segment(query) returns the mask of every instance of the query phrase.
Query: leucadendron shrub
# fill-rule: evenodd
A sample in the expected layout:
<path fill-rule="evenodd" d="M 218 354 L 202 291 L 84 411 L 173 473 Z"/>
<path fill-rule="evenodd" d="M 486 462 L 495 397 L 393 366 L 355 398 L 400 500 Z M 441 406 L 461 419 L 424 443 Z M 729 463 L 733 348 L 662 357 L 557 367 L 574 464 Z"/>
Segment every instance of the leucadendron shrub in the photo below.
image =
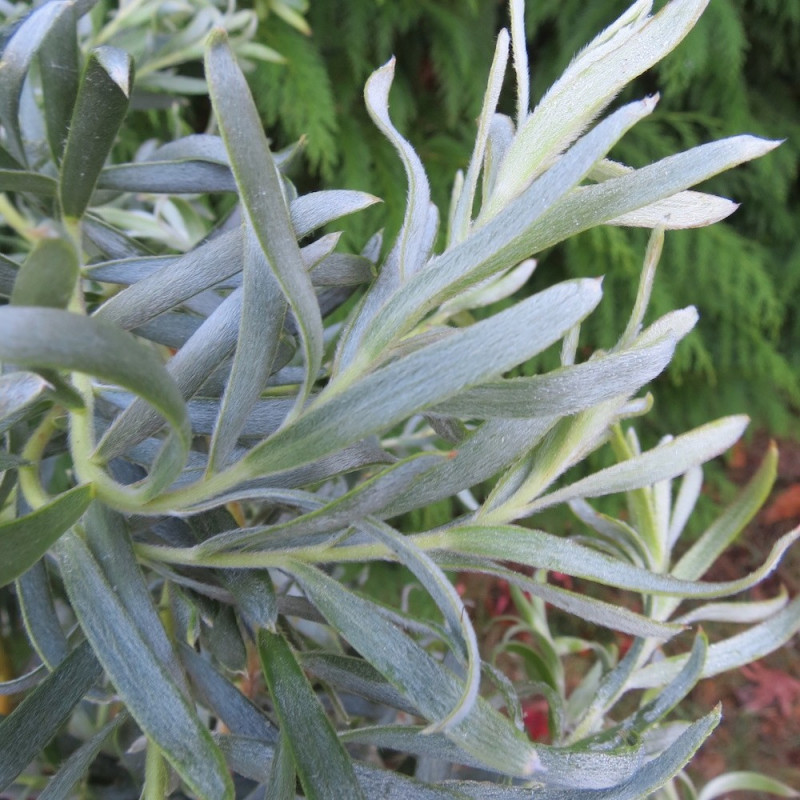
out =
<path fill-rule="evenodd" d="M 369 114 L 402 159 L 409 185 L 404 225 L 384 260 L 379 233 L 359 255 L 337 251 L 337 235 L 319 229 L 376 201 L 346 189 L 298 196 L 271 153 L 242 73 L 223 29 L 210 34 L 204 69 L 213 108 L 212 132 L 143 145 L 132 163 L 117 163 L 114 153 L 134 89 L 134 59 L 113 45 L 77 46 L 76 25 L 91 3 L 47 2 L 6 26 L 0 71 L 1 181 L 5 255 L 0 260 L 0 356 L 2 633 L 20 673 L 0 685 L 18 704 L 0 723 L 0 788 L 12 797 L 273 798 L 571 798 L 713 797 L 734 787 L 791 793 L 775 780 L 749 774 L 729 776 L 698 794 L 681 771 L 719 720 L 719 709 L 692 723 L 667 716 L 697 682 L 781 647 L 800 627 L 800 600 L 727 601 L 765 578 L 800 532 L 784 535 L 761 568 L 732 582 L 704 582 L 704 572 L 753 515 L 775 479 L 775 451 L 731 506 L 687 548 L 680 538 L 701 488 L 703 463 L 723 453 L 743 434 L 746 418 L 724 418 L 642 450 L 628 421 L 650 407 L 642 388 L 663 370 L 698 316 L 692 307 L 643 322 L 665 229 L 711 224 L 733 212 L 735 203 L 688 188 L 777 145 L 748 135 L 713 142 L 635 170 L 606 158 L 617 140 L 657 105 L 652 96 L 603 114 L 619 89 L 676 45 L 702 13 L 704 0 L 673 0 L 655 15 L 640 1 L 590 44 L 531 112 L 520 2 L 512 2 L 512 33 L 500 32 L 471 162 L 455 179 L 444 250 L 432 251 L 439 223 L 422 163 L 388 115 L 393 62 L 374 72 L 364 91 Z M 534 269 L 536 252 L 595 225 L 636 225 L 653 229 L 630 322 L 613 349 L 586 357 L 579 326 L 602 300 L 601 278 L 562 282 L 516 303 L 510 299 Z M 526 635 L 502 644 L 525 668 L 511 677 L 484 659 L 469 615 L 449 576 L 452 571 L 501 576 L 514 585 Z M 428 594 L 435 613 L 419 616 L 378 602 L 342 579 L 345 564 L 402 564 Z M 615 647 L 562 635 L 547 622 L 550 608 L 635 638 L 623 659 Z M 549 706 L 551 742 L 534 745 L 523 732 L 520 692 L 541 694 Z M 447 497 L 462 510 L 441 527 L 401 534 L 394 522 Z M 574 535 L 536 528 L 538 511 L 568 502 L 582 524 Z M 612 588 L 630 602 L 601 600 L 547 581 L 549 570 Z M 561 368 L 532 377 L 503 377 L 531 357 L 560 343 Z M 575 481 L 569 469 L 608 442 L 618 463 Z M 516 119 L 494 113 L 510 55 L 517 88 Z M 202 210 L 182 253 L 164 232 L 188 207 Z M 587 649 L 594 660 L 578 687 L 568 688 L 563 661 Z M 629 514 L 616 520 L 593 509 L 591 499 L 625 492 Z M 741 632 L 708 644 L 698 622 L 740 622 Z M 490 311 L 477 323 L 465 312 L 478 306 Z"/>

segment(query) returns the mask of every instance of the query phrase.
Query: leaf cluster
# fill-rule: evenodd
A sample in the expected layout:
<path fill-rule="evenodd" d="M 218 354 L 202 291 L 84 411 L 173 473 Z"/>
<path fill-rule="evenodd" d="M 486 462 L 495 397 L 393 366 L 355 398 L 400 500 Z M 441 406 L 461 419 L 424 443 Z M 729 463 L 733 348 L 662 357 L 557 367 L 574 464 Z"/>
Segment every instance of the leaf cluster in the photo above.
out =
<path fill-rule="evenodd" d="M 154 143 L 121 162 L 117 145 L 136 91 L 134 57 L 114 44 L 77 43 L 83 8 L 52 0 L 8 24 L 0 70 L 2 214 L 14 235 L 0 263 L 0 477 L 3 637 L 20 641 L 22 673 L 0 683 L 2 694 L 25 697 L 0 723 L 0 788 L 22 795 L 29 785 L 49 799 L 70 797 L 77 785 L 99 797 L 110 795 L 91 774 L 101 756 L 112 759 L 128 794 L 154 800 L 177 790 L 209 800 L 266 796 L 336 798 L 640 798 L 669 785 L 718 722 L 718 709 L 695 722 L 663 721 L 698 679 L 761 656 L 789 640 L 800 626 L 797 601 L 727 602 L 768 576 L 800 531 L 786 534 L 754 573 L 722 584 L 701 580 L 707 569 L 753 515 L 774 481 L 774 450 L 748 487 L 681 557 L 675 549 L 702 487 L 701 468 L 741 437 L 747 418 L 731 415 L 643 450 L 627 421 L 650 408 L 641 388 L 663 371 L 698 317 L 692 306 L 644 322 L 666 229 L 708 225 L 732 213 L 734 203 L 689 187 L 774 149 L 776 142 L 739 135 L 689 149 L 635 170 L 607 157 L 626 132 L 653 112 L 656 98 L 639 99 L 601 116 L 623 86 L 678 45 L 706 7 L 702 0 L 674 0 L 656 14 L 641 0 L 587 46 L 532 111 L 521 2 L 511 3 L 511 30 L 498 36 L 469 165 L 456 175 L 449 214 L 441 225 L 424 164 L 388 111 L 394 61 L 371 73 L 365 88 L 366 111 L 401 163 L 407 188 L 400 231 L 385 250 L 378 232 L 359 253 L 346 252 L 325 226 L 372 206 L 377 198 L 355 189 L 300 193 L 285 174 L 292 153 L 272 153 L 230 36 L 215 27 L 204 48 L 204 70 L 217 131 Z M 508 302 L 536 268 L 532 255 L 599 225 L 651 228 L 639 285 L 625 328 L 610 346 L 578 358 L 579 329 L 601 303 L 603 283 L 596 277 L 565 280 Z M 528 671 L 517 685 L 481 650 L 473 622 L 449 575 L 455 570 L 504 577 L 517 587 L 529 638 L 504 643 Z M 399 563 L 432 600 L 432 618 L 385 605 L 340 579 L 338 564 Z M 636 638 L 627 656 L 588 640 L 569 640 L 550 627 L 546 605 Z M 520 696 L 532 687 L 545 698 L 554 723 L 552 741 L 536 746 L 523 732 Z M 639 596 L 639 610 L 548 583 L 551 571 Z M 700 619 L 741 623 L 742 633 L 710 644 L 700 632 L 689 649 L 665 644 Z M 442 524 L 402 533 L 392 521 L 447 498 L 461 510 Z M 541 510 L 568 503 L 583 525 L 572 535 L 533 527 Z M 588 647 L 596 657 L 581 686 L 567 688 L 562 659 Z M 617 463 L 578 479 L 572 468 L 609 443 Z M 629 507 L 624 519 L 602 516 L 588 501 L 621 492 Z M 559 366 L 533 376 L 513 375 L 534 357 L 560 346 Z M 496 112 L 507 68 L 516 75 L 516 117 Z M 48 99 L 47 70 L 59 68 L 72 89 L 56 103 Z M 390 769 L 375 753 L 405 752 L 415 775 Z M 222 197 L 228 212 L 203 219 Z M 491 490 L 479 499 L 472 490 L 491 479 Z M 632 698 L 632 710 L 616 715 L 622 697 Z"/>

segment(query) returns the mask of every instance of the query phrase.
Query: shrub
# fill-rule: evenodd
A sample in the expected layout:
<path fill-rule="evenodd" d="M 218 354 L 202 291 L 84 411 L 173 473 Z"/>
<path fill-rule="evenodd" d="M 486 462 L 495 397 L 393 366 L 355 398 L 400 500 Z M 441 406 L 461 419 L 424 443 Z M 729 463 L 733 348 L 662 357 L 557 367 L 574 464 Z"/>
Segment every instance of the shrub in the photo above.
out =
<path fill-rule="evenodd" d="M 41 663 L 1 687 L 26 696 L 0 724 L 0 786 L 66 798 L 80 780 L 104 797 L 98 754 L 114 759 L 114 793 L 157 799 L 178 789 L 199 798 L 294 797 L 345 798 L 640 798 L 667 787 L 717 724 L 719 710 L 691 723 L 664 719 L 698 680 L 760 657 L 788 640 L 800 626 L 797 601 L 707 602 L 742 592 L 768 575 L 800 530 L 780 538 L 763 567 L 733 582 L 704 583 L 701 576 L 755 512 L 775 477 L 774 449 L 747 488 L 682 556 L 674 552 L 702 484 L 701 465 L 730 448 L 746 427 L 743 416 L 721 419 L 642 451 L 627 420 L 649 409 L 639 390 L 663 370 L 698 316 L 690 307 L 643 325 L 665 229 L 710 224 L 736 208 L 729 200 L 687 190 L 700 180 L 772 150 L 776 143 L 745 135 L 707 144 L 636 170 L 606 159 L 609 149 L 657 104 L 654 96 L 624 105 L 591 127 L 625 83 L 675 46 L 703 12 L 704 1 L 674 0 L 651 18 L 648 3 L 638 2 L 584 50 L 531 113 L 520 3 L 512 3 L 512 28 L 498 39 L 471 162 L 455 184 L 443 251 L 434 253 L 438 219 L 421 161 L 388 116 L 393 61 L 372 74 L 364 93 L 369 114 L 400 156 L 409 184 L 403 227 L 378 269 L 379 234 L 357 255 L 337 251 L 337 238 L 318 229 L 375 202 L 371 195 L 341 190 L 298 195 L 280 171 L 291 154 L 272 155 L 227 35 L 218 29 L 208 39 L 205 70 L 218 131 L 141 147 L 132 162 L 117 163 L 113 154 L 135 84 L 130 54 L 106 44 L 79 55 L 71 2 L 47 2 L 6 28 L 0 91 L 4 165 L 0 175 L 12 253 L 0 260 L 3 465 L 0 580 L 9 632 L 21 629 Z M 603 299 L 599 278 L 560 282 L 517 302 L 508 298 L 530 277 L 535 252 L 600 224 L 653 228 L 634 308 L 615 346 L 577 362 L 580 326 Z M 528 637 L 505 644 L 526 667 L 521 686 L 482 657 L 470 616 L 447 574 L 454 570 L 503 577 L 515 586 Z M 403 565 L 431 598 L 434 613 L 417 615 L 382 604 L 344 579 L 343 565 L 376 561 Z M 552 631 L 549 607 L 635 638 L 628 652 Z M 445 498 L 461 505 L 444 525 L 402 534 L 392 520 Z M 523 732 L 521 697 L 534 692 L 547 702 L 552 741 L 534 745 Z M 550 571 L 642 596 L 640 610 L 547 582 Z M 568 502 L 584 525 L 576 536 L 527 526 L 539 511 Z M 744 631 L 709 645 L 700 631 L 689 648 L 676 635 L 700 620 L 744 623 Z M 494 113 L 511 43 L 518 90 L 516 120 Z M 559 342 L 561 367 L 532 377 L 503 376 Z M 568 471 L 607 441 L 618 463 L 575 481 Z M 601 515 L 587 501 L 624 492 L 630 509 L 625 520 Z M 577 687 L 567 687 L 563 662 L 587 649 L 594 661 Z M 730 778 L 735 785 L 790 791 L 766 777 Z M 408 770 L 391 770 L 387 750 L 410 756 Z M 495 312 L 469 325 L 463 312 L 479 307 Z"/>

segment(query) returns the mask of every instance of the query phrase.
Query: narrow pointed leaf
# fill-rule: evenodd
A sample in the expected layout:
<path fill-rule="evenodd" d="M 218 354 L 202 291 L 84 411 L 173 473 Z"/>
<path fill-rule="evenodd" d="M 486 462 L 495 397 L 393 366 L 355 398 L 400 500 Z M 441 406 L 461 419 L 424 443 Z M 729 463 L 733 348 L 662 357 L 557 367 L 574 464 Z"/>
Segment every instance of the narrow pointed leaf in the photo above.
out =
<path fill-rule="evenodd" d="M 244 283 L 238 335 L 230 376 L 221 401 L 218 416 L 210 446 L 209 471 L 213 472 L 224 468 L 229 460 L 252 409 L 261 394 L 271 372 L 277 352 L 287 306 L 275 277 L 253 232 L 248 225 L 243 234 L 244 248 L 243 267 Z"/>
<path fill-rule="evenodd" d="M 396 285 L 404 282 L 407 277 L 421 270 L 427 260 L 432 241 L 427 229 L 430 200 L 430 188 L 421 160 L 407 140 L 402 137 L 393 124 L 389 115 L 389 93 L 393 79 L 395 62 L 393 57 L 388 63 L 371 75 L 366 84 L 364 93 L 366 106 L 373 121 L 392 144 L 403 162 L 408 182 L 408 193 L 405 217 L 395 248 L 396 252 L 390 258 L 386 268 L 392 272 L 391 281 Z"/>
<path fill-rule="evenodd" d="M 90 53 L 82 76 L 65 146 L 60 175 L 59 196 L 63 213 L 68 217 L 80 218 L 88 207 L 95 185 L 127 111 L 133 84 L 133 61 L 130 55 L 116 48 L 106 46 L 95 49 Z"/>
<path fill-rule="evenodd" d="M 114 589 L 141 636 L 176 684 L 184 693 L 188 694 L 185 677 L 170 638 L 156 609 L 143 574 L 137 563 L 127 525 L 125 519 L 99 503 L 94 503 L 85 516 L 86 543 L 104 574 L 105 579 Z"/>
<path fill-rule="evenodd" d="M 0 169 L 0 191 L 7 192 L 27 192 L 45 197 L 52 197 L 56 195 L 58 188 L 57 182 L 48 175 L 16 169 Z"/>
<path fill-rule="evenodd" d="M 58 550 L 62 576 L 74 610 L 96 654 L 131 714 L 145 733 L 158 747 L 193 792 L 205 800 L 221 800 L 233 797 L 233 787 L 222 757 L 193 708 L 168 674 L 107 581 L 89 549 L 76 535 L 69 535 L 61 539 Z"/>
<path fill-rule="evenodd" d="M 40 376 L 34 373 L 21 371 L 0 375 L 0 435 L 26 416 L 33 405 L 37 402 L 48 387 L 47 382 Z"/>
<path fill-rule="evenodd" d="M 66 239 L 42 239 L 34 248 L 20 267 L 11 297 L 11 305 L 34 306 L 56 308 L 66 308 L 75 290 L 79 274 L 78 256 L 73 248 Z"/>
<path fill-rule="evenodd" d="M 780 648 L 794 637 L 800 629 L 800 598 L 795 598 L 790 604 L 769 619 L 741 633 L 710 645 L 702 674 L 704 678 L 732 670 L 759 659 Z M 629 684 L 630 689 L 662 686 L 674 678 L 684 666 L 688 655 L 667 658 L 645 667 L 634 674 Z"/>
<path fill-rule="evenodd" d="M 508 561 L 588 579 L 602 584 L 649 594 L 663 594 L 689 598 L 722 597 L 743 591 L 761 580 L 774 569 L 783 554 L 800 536 L 800 528 L 794 530 L 776 542 L 763 565 L 742 579 L 714 583 L 681 580 L 669 575 L 653 573 L 568 539 L 533 529 L 509 525 L 458 525 L 439 531 L 412 536 L 418 546 L 428 551 L 433 549 L 502 561 Z M 344 555 L 347 549 L 340 547 L 340 554 Z"/>
<path fill-rule="evenodd" d="M 68 131 L 79 84 L 80 72 L 80 59 L 77 35 L 75 9 L 71 8 L 69 12 L 60 15 L 48 34 L 39 54 L 39 61 L 44 110 L 48 141 L 55 161 L 60 161 Z"/>
<path fill-rule="evenodd" d="M 16 591 L 28 640 L 45 665 L 52 671 L 67 656 L 70 648 L 55 606 L 55 602 L 51 590 L 48 573 L 43 560 L 39 560 L 36 564 L 25 572 L 16 582 Z"/>
<path fill-rule="evenodd" d="M 540 251 L 593 226 L 609 223 L 619 217 L 670 197 L 719 173 L 745 162 L 763 156 L 781 143 L 750 136 L 737 136 L 698 146 L 666 158 L 621 177 L 593 185 L 579 187 L 553 205 L 518 241 L 519 250 L 526 255 Z"/>
<path fill-rule="evenodd" d="M 436 412 L 467 417 L 479 417 L 498 416 L 508 418 L 529 418 L 537 416 L 566 416 L 618 396 L 628 396 L 661 373 L 671 359 L 679 337 L 685 333 L 687 325 L 680 330 L 666 334 L 653 342 L 597 358 L 576 366 L 563 367 L 540 376 L 513 379 L 484 384 L 460 394 L 436 408 Z M 693 309 L 688 313 L 691 320 L 697 319 Z"/>
<path fill-rule="evenodd" d="M 20 576 L 43 556 L 61 535 L 79 519 L 92 499 L 92 488 L 89 484 L 75 488 L 66 492 L 35 511 L 8 522 L 0 523 L 0 549 L 4 554 L 0 564 L 0 586 L 4 586 Z"/>
<path fill-rule="evenodd" d="M 237 187 L 230 170 L 227 166 L 207 161 L 190 160 L 178 161 L 151 161 L 111 166 L 103 170 L 98 179 L 97 184 L 98 189 L 126 192 L 142 192 L 154 194 L 194 194 L 218 192 L 235 192 Z"/>
<path fill-rule="evenodd" d="M 298 411 L 308 396 L 322 361 L 323 335 L 320 309 L 309 277 L 304 267 L 283 195 L 280 177 L 270 151 L 249 89 L 223 32 L 216 30 L 210 37 L 206 54 L 206 73 L 211 99 L 244 207 L 266 258 L 283 290 L 300 328 L 305 358 L 305 378 L 298 396 Z"/>
<path fill-rule="evenodd" d="M 677 0 L 666 5 L 659 14 L 651 18 L 629 9 L 622 18 L 601 34 L 577 56 L 561 78 L 554 84 L 521 127 L 501 166 L 497 189 L 487 205 L 486 214 L 494 215 L 526 186 L 541 169 L 566 148 L 607 105 L 626 84 L 660 60 L 676 46 L 692 28 L 709 0 Z"/>
<path fill-rule="evenodd" d="M 357 799 L 364 797 L 357 781 L 350 758 L 339 741 L 323 708 L 308 682 L 283 635 L 262 630 L 258 633 L 258 646 L 263 670 L 281 726 L 281 734 L 291 753 L 306 797 L 322 800 L 337 800 L 342 797 Z"/>
<path fill-rule="evenodd" d="M 594 497 L 636 489 L 675 477 L 725 452 L 740 438 L 749 420 L 742 416 L 732 416 L 707 424 L 642 454 L 600 471 L 591 476 L 530 502 L 525 510 L 527 514 L 570 500 Z"/>
<path fill-rule="evenodd" d="M 524 361 L 558 339 L 574 324 L 592 310 L 600 299 L 600 285 L 591 279 L 560 284 L 492 317 L 453 334 L 382 368 L 351 385 L 326 402 L 318 401 L 291 427 L 280 432 L 252 450 L 244 461 L 254 473 L 287 468 L 332 451 L 354 440 L 387 428 L 410 415 L 445 399 L 460 390 L 497 375 Z M 529 330 L 528 336 L 519 336 L 519 330 Z M 403 387 L 401 393 L 387 387 Z"/>
<path fill-rule="evenodd" d="M 89 374 L 131 390 L 149 402 L 170 424 L 177 437 L 168 442 L 167 446 L 177 450 L 177 461 L 181 463 L 189 445 L 189 428 L 185 405 L 177 387 L 154 352 L 117 327 L 101 320 L 87 318 L 61 310 L 39 308 L 5 307 L 0 310 L 0 359 L 24 366 L 71 370 Z M 164 480 L 163 474 L 157 477 Z"/>
<path fill-rule="evenodd" d="M 26 161 L 19 120 L 20 97 L 25 79 L 32 61 L 44 42 L 49 31 L 55 26 L 62 15 L 69 14 L 72 4 L 66 0 L 57 1 L 44 4 L 30 12 L 4 47 L 0 64 L 0 118 L 9 133 L 9 143 L 17 160 L 22 164 Z"/>
<path fill-rule="evenodd" d="M 465 608 L 454 586 L 438 566 L 432 561 L 428 555 L 414 546 L 410 539 L 384 523 L 371 520 L 366 520 L 358 524 L 359 528 L 386 545 L 399 556 L 402 562 L 417 578 L 441 611 L 449 632 L 457 642 L 460 652 L 455 652 L 466 666 L 463 692 L 454 706 L 446 715 L 429 726 L 428 732 L 452 730 L 469 715 L 477 700 L 481 673 L 480 667 L 481 661 L 476 634 Z"/>
<path fill-rule="evenodd" d="M 55 775 L 48 781 L 47 785 L 38 796 L 38 800 L 68 800 L 75 795 L 71 794 L 75 786 L 85 775 L 106 741 L 128 718 L 127 712 L 121 711 L 80 747 L 61 765 Z"/>
<path fill-rule="evenodd" d="M 515 266 L 540 248 L 528 246 L 532 230 L 538 230 L 537 220 L 547 215 L 548 208 L 563 204 L 571 195 L 570 191 L 587 173 L 591 168 L 633 124 L 653 111 L 656 100 L 649 98 L 622 107 L 579 140 L 559 162 L 537 180 L 498 217 L 479 227 L 466 239 L 430 261 L 428 268 L 408 281 L 369 323 L 369 327 L 360 338 L 370 355 L 378 352 L 412 328 L 424 313 L 480 281 Z"/>
<path fill-rule="evenodd" d="M 724 773 L 706 783 L 698 795 L 696 800 L 714 800 L 727 795 L 731 792 L 751 792 L 766 793 L 781 797 L 795 798 L 800 796 L 798 792 L 786 784 L 769 776 L 754 772 L 742 771 Z"/>
<path fill-rule="evenodd" d="M 374 607 L 312 567 L 294 561 L 288 569 L 298 580 L 312 603 L 324 614 L 328 621 L 355 649 L 393 684 L 429 720 L 440 719 L 450 712 L 463 692 L 462 683 L 403 632 L 375 612 Z M 539 767 L 537 752 L 513 725 L 478 698 L 467 717 L 447 733 L 453 741 L 487 766 L 510 775 L 529 776 Z M 372 621 L 368 627 L 362 623 L 368 617 Z"/>
<path fill-rule="evenodd" d="M 102 669 L 88 644 L 83 642 L 38 686 L 23 701 L 10 715 L 0 720 L 0 791 L 6 789 L 23 770 L 29 765 L 69 718 L 74 709 L 91 687 L 102 676 Z"/>
<path fill-rule="evenodd" d="M 219 672 L 210 662 L 187 645 L 180 644 L 180 656 L 192 680 L 208 708 L 216 714 L 234 734 L 256 738 L 274 744 L 278 738 L 278 732 L 259 708 L 251 701 L 237 690 L 227 677 Z"/>

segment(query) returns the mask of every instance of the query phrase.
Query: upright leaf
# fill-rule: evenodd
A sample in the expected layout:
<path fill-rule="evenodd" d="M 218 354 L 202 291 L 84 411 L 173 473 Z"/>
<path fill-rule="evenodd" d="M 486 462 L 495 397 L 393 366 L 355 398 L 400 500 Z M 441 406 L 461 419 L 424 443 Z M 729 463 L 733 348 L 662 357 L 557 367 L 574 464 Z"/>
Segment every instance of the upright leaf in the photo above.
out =
<path fill-rule="evenodd" d="M 296 407 L 298 413 L 309 394 L 321 366 L 323 342 L 321 313 L 310 279 L 304 267 L 292 226 L 278 171 L 268 146 L 256 108 L 244 77 L 229 46 L 225 33 L 219 30 L 210 35 L 206 57 L 206 71 L 211 99 L 247 216 L 268 262 L 283 290 L 296 318 L 303 342 L 305 361 L 305 376 Z"/>
<path fill-rule="evenodd" d="M 127 53 L 111 46 L 102 46 L 90 52 L 82 76 L 70 123 L 61 166 L 59 185 L 59 197 L 63 214 L 67 217 L 80 218 L 88 206 L 102 168 L 114 142 L 121 124 L 127 112 L 133 85 L 133 58 Z"/>
<path fill-rule="evenodd" d="M 356 778 L 350 758 L 339 741 L 323 708 L 308 682 L 287 642 L 281 634 L 260 630 L 258 636 L 258 646 L 263 670 L 281 726 L 282 741 L 291 752 L 305 795 L 316 800 L 336 800 L 345 797 L 357 800 L 364 797 Z"/>
<path fill-rule="evenodd" d="M 35 688 L 11 714 L 0 721 L 0 791 L 5 790 L 39 753 L 69 718 L 75 707 L 102 674 L 102 668 L 95 657 L 89 644 L 85 642 L 71 652 L 40 685 Z"/>
<path fill-rule="evenodd" d="M 131 714 L 146 734 L 158 747 L 193 792 L 204 800 L 233 800 L 233 787 L 222 757 L 196 713 L 164 667 L 103 574 L 92 553 L 77 535 L 69 534 L 61 540 L 57 552 L 66 589 L 73 608 L 96 654 Z"/>

